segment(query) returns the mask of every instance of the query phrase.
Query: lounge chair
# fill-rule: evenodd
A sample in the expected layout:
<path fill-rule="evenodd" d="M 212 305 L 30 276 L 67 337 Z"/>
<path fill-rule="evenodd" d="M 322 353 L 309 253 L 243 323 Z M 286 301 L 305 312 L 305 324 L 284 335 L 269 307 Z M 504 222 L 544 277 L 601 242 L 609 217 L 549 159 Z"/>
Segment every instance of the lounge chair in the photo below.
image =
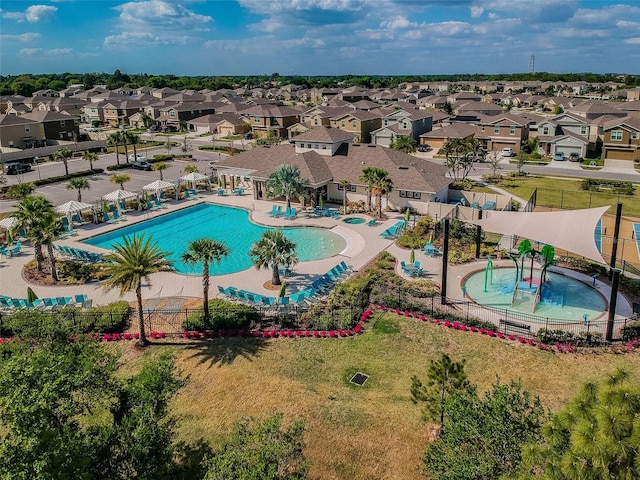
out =
<path fill-rule="evenodd" d="M 191 197 L 195 199 L 196 198 L 204 198 L 204 195 L 200 194 L 197 189 L 192 189 L 190 190 L 191 194 Z"/>
<path fill-rule="evenodd" d="M 75 213 L 72 217 L 72 222 L 74 226 L 81 226 L 86 224 L 89 223 L 85 221 L 80 217 L 79 213 Z"/>
<path fill-rule="evenodd" d="M 286 297 L 279 297 L 278 300 L 278 304 L 284 306 L 286 306 L 290 304 L 290 300 L 289 297 L 285 296 Z"/>
<path fill-rule="evenodd" d="M 11 250 L 9 250 L 4 246 L 0 246 L 0 256 L 9 257 L 11 256 Z"/>
<path fill-rule="evenodd" d="M 297 209 L 295 208 L 289 208 L 287 213 L 286 211 L 284 215 L 282 215 L 282 218 L 288 219 L 292 219 L 296 218 L 297 214 Z"/>
<path fill-rule="evenodd" d="M 150 200 L 147 199 L 145 202 L 145 207 L 146 205 L 147 210 L 151 211 L 155 211 L 159 209 L 159 207 L 151 203 Z"/>
<path fill-rule="evenodd" d="M 262 300 L 262 304 L 266 306 L 272 306 L 274 305 L 276 300 L 275 297 L 263 297 Z"/>
<path fill-rule="evenodd" d="M 336 219 L 340 219 L 341 217 L 341 216 L 337 210 L 335 210 L 331 212 L 330 217 Z"/>
<path fill-rule="evenodd" d="M 116 223 L 117 221 L 117 219 L 113 218 L 111 218 L 107 212 L 103 212 L 103 218 L 104 222 L 109 223 Z"/>
<path fill-rule="evenodd" d="M 235 195 L 240 196 L 244 194 L 245 189 L 243 188 L 236 188 L 233 192 Z"/>
<path fill-rule="evenodd" d="M 217 190 L 217 194 L 220 196 L 225 196 L 226 194 L 226 190 L 222 188 L 220 188 Z"/>
<path fill-rule="evenodd" d="M 9 250 L 10 256 L 14 256 L 22 254 L 21 253 L 21 248 L 22 244 L 21 242 L 17 242 L 15 246 L 14 246 Z"/>
<path fill-rule="evenodd" d="M 380 236 L 384 237 L 385 238 L 391 238 L 396 236 L 397 235 L 400 228 L 396 225 L 393 225 L 381 233 Z"/>
<path fill-rule="evenodd" d="M 76 231 L 72 229 L 67 218 L 68 217 L 61 217 L 61 219 L 64 229 L 63 236 L 71 236 L 78 235 Z"/>
<path fill-rule="evenodd" d="M 365 224 L 368 226 L 376 226 L 378 223 L 378 219 L 376 218 L 374 218 L 370 220 Z"/>
<path fill-rule="evenodd" d="M 88 299 L 87 295 L 83 294 L 79 295 L 75 295 L 74 297 L 74 300 L 76 304 L 84 304 Z"/>
<path fill-rule="evenodd" d="M 115 220 L 118 221 L 127 221 L 127 218 L 123 215 L 120 214 L 117 208 L 113 207 L 112 209 L 112 213 Z"/>
<path fill-rule="evenodd" d="M 159 209 L 164 208 L 168 208 L 168 206 L 163 204 L 158 197 L 154 196 L 150 197 L 153 201 L 153 205 L 157 208 Z"/>
<path fill-rule="evenodd" d="M 281 212 L 281 206 L 277 205 L 273 204 L 275 205 L 272 205 L 272 209 L 270 211 L 266 212 L 266 215 L 271 216 L 275 216 L 280 214 Z"/>

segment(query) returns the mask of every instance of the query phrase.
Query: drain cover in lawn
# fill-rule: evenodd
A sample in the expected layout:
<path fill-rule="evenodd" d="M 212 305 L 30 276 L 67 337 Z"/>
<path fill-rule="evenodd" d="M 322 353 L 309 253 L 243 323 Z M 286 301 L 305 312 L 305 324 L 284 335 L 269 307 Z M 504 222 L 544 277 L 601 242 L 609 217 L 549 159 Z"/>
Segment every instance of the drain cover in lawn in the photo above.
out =
<path fill-rule="evenodd" d="M 350 382 L 360 386 L 364 385 L 364 383 L 368 380 L 369 376 L 360 372 L 358 372 L 354 374 L 350 380 Z"/>

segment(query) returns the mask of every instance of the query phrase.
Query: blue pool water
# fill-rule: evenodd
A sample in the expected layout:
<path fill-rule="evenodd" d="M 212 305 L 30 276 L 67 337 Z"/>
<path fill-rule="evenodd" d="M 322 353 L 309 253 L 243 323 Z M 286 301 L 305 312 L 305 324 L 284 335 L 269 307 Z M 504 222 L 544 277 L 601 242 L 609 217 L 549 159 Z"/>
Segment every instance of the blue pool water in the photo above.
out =
<path fill-rule="evenodd" d="M 252 223 L 249 219 L 249 212 L 243 209 L 209 204 L 199 204 L 87 239 L 84 243 L 111 250 L 113 244 L 122 243 L 122 237 L 141 233 L 152 234 L 154 242 L 163 250 L 171 253 L 167 258 L 173 261 L 174 268 L 180 273 L 200 275 L 202 271 L 202 265 L 191 266 L 181 262 L 180 257 L 187 249 L 190 242 L 205 237 L 224 242 L 231 251 L 221 262 L 211 266 L 209 271 L 213 275 L 219 275 L 233 273 L 253 267 L 248 253 L 252 245 L 269 228 Z M 308 261 L 331 257 L 345 249 L 347 241 L 341 236 L 324 228 L 302 227 L 281 228 L 287 237 L 296 243 L 299 261 Z"/>
<path fill-rule="evenodd" d="M 484 291 L 485 270 L 481 270 L 470 274 L 462 280 L 468 297 L 481 305 L 565 321 L 582 321 L 584 313 L 588 315 L 588 319 L 593 320 L 601 316 L 607 307 L 607 303 L 603 296 L 595 289 L 590 286 L 571 277 L 553 272 L 547 272 L 548 281 L 542 288 L 541 300 L 533 311 L 533 296 L 529 295 L 520 296 L 514 306 L 511 305 L 516 273 L 515 268 L 494 268 L 492 281 L 487 281 L 487 292 Z M 540 276 L 540 270 L 534 270 L 533 279 L 538 280 Z M 523 282 L 522 288 L 528 286 L 528 282 Z M 524 276 L 529 276 L 527 268 Z"/>

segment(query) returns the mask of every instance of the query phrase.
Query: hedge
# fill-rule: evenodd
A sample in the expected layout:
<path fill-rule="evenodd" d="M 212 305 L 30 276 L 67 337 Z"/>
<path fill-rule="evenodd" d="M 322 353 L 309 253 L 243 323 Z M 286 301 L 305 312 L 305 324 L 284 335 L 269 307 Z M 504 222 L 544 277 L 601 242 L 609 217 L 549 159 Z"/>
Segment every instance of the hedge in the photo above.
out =
<path fill-rule="evenodd" d="M 70 173 L 69 176 L 65 176 L 65 175 L 50 177 L 34 181 L 33 184 L 37 186 L 41 186 L 64 181 L 67 181 L 73 178 L 77 178 L 91 175 L 100 174 L 104 172 L 104 170 L 100 168 L 95 168 L 92 170 L 85 170 L 77 172 Z"/>

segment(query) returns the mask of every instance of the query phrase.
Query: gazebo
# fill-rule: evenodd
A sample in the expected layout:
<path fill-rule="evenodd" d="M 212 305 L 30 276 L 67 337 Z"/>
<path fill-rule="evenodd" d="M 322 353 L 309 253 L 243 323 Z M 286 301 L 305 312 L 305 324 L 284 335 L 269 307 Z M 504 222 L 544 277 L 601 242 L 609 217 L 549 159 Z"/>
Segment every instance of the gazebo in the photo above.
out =
<path fill-rule="evenodd" d="M 206 182 L 208 186 L 208 190 L 211 191 L 211 181 L 209 177 L 197 172 L 193 172 L 181 177 L 180 176 L 180 181 L 186 183 L 192 183 L 194 190 L 198 183 Z"/>
<path fill-rule="evenodd" d="M 174 188 L 177 189 L 177 185 L 174 183 L 162 180 L 157 180 L 153 182 L 144 186 L 142 191 L 149 192 L 154 192 L 159 199 L 158 192 L 162 192 L 162 191 Z"/>
<path fill-rule="evenodd" d="M 124 201 L 129 199 L 136 198 L 137 200 L 139 194 L 120 189 L 119 189 L 101 197 L 101 200 L 109 204 L 115 204 L 119 212 L 121 212 L 121 208 L 120 203 Z"/>
<path fill-rule="evenodd" d="M 71 226 L 72 220 L 72 216 L 81 212 L 90 210 L 94 212 L 94 222 L 96 216 L 94 206 L 90 204 L 84 203 L 73 200 L 65 203 L 54 208 L 55 213 L 66 216 Z"/>

